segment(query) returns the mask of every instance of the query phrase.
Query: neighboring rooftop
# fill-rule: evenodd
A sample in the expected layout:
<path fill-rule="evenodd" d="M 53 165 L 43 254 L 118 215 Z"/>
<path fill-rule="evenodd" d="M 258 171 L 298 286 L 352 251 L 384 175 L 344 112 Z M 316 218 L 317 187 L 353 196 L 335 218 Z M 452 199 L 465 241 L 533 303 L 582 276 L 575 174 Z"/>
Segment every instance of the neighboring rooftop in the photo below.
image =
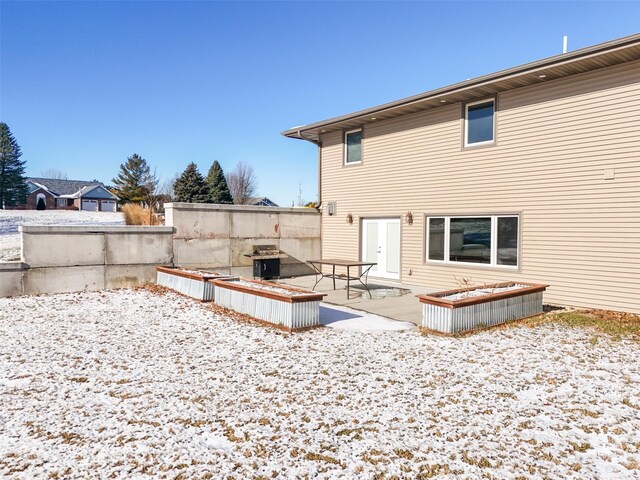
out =
<path fill-rule="evenodd" d="M 76 193 L 85 187 L 99 185 L 105 188 L 105 185 L 97 180 L 92 180 L 90 181 L 84 180 L 51 179 L 34 177 L 27 177 L 26 180 L 43 186 L 51 192 L 57 195 L 68 195 Z"/>
<path fill-rule="evenodd" d="M 266 197 L 254 197 L 250 199 L 248 205 L 259 206 L 279 207 L 278 206 L 277 204 Z"/>
<path fill-rule="evenodd" d="M 526 86 L 548 82 L 552 80 L 640 59 L 640 33 L 539 60 L 458 83 L 367 109 L 302 126 L 294 127 L 282 132 L 284 136 L 317 142 L 321 134 L 352 128 L 358 128 L 365 124 L 407 114 L 414 113 L 452 104 L 490 96 L 503 91 Z"/>

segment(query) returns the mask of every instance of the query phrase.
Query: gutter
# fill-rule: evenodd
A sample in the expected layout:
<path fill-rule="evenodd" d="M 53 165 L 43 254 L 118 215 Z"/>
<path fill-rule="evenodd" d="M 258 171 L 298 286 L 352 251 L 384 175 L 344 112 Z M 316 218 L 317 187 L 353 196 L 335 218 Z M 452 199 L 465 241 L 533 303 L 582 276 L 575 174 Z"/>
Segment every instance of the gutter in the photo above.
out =
<path fill-rule="evenodd" d="M 290 137 L 308 141 L 315 144 L 319 146 L 320 145 L 320 141 L 319 140 L 315 140 L 311 138 L 305 138 L 302 134 L 301 130 L 297 130 L 296 135 L 295 137 Z M 284 131 L 283 134 L 284 136 Z"/>

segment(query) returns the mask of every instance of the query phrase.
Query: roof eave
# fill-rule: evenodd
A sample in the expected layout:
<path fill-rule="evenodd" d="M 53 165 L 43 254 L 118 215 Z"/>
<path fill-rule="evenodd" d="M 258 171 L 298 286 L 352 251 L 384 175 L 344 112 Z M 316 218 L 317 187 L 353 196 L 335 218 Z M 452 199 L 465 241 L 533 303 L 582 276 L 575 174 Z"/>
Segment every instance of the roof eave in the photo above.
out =
<path fill-rule="evenodd" d="M 629 36 L 546 58 L 464 81 L 366 109 L 303 126 L 295 127 L 281 132 L 282 135 L 292 138 L 307 140 L 317 143 L 322 128 L 349 121 L 353 121 L 357 119 L 386 112 L 415 103 L 480 87 L 509 78 L 527 75 L 542 69 L 546 69 L 564 64 L 571 63 L 597 55 L 640 44 L 640 33 Z"/>

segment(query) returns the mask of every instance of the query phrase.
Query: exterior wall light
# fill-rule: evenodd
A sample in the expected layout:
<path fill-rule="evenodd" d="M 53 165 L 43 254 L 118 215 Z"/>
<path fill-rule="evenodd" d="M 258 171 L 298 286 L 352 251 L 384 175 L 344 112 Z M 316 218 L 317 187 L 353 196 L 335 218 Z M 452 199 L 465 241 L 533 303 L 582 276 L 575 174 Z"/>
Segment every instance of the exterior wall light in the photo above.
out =
<path fill-rule="evenodd" d="M 346 217 L 346 222 L 351 225 L 352 223 L 353 225 L 353 215 L 350 213 L 348 213 Z"/>
<path fill-rule="evenodd" d="M 413 224 L 413 215 L 411 211 L 408 211 L 405 215 L 406 224 L 411 225 Z"/>

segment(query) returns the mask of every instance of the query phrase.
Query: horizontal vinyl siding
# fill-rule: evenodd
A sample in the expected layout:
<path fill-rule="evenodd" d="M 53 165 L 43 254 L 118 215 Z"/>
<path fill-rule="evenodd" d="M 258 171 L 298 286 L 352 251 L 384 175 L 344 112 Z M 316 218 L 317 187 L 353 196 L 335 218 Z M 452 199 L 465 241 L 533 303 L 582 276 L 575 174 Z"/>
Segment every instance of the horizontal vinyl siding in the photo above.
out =
<path fill-rule="evenodd" d="M 510 280 L 550 283 L 545 302 L 640 312 L 640 61 L 500 94 L 497 99 L 496 146 L 462 149 L 462 104 L 448 105 L 432 110 L 364 126 L 363 164 L 343 167 L 343 146 L 340 132 L 322 137 L 321 164 L 323 202 L 337 202 L 337 213 L 331 217 L 323 213 L 322 257 L 359 258 L 360 220 L 367 217 L 413 215 L 414 225 L 402 224 L 402 281 L 436 290 L 456 287 L 456 278 L 467 277 L 476 283 Z M 518 271 L 462 265 L 446 265 L 424 262 L 424 222 L 427 215 L 470 215 L 521 213 L 521 264 Z M 604 180 L 605 169 L 615 169 L 615 180 Z M 355 222 L 350 226 L 345 219 L 350 212 Z"/>

